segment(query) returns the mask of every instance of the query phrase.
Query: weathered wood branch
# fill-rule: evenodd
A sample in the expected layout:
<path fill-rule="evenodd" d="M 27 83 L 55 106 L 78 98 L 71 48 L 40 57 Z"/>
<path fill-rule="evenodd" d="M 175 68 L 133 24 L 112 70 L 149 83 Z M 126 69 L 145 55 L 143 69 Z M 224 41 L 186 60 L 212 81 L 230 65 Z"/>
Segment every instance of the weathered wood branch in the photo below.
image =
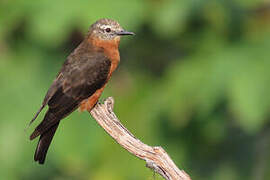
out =
<path fill-rule="evenodd" d="M 138 139 L 124 127 L 114 113 L 113 110 L 114 101 L 111 96 L 104 101 L 104 105 L 99 103 L 89 112 L 103 129 L 124 148 L 131 153 L 141 159 L 146 160 L 146 166 L 152 169 L 158 173 L 162 176 L 167 180 L 191 180 L 188 174 L 183 171 L 178 169 L 178 168 L 174 163 L 169 156 L 162 147 L 152 147 L 147 145 L 143 143 Z"/>

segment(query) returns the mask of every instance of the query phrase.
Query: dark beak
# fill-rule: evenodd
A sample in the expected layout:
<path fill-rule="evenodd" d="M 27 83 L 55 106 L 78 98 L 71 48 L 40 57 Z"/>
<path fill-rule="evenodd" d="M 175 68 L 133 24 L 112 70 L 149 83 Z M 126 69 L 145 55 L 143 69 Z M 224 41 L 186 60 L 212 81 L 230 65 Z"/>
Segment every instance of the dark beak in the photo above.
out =
<path fill-rule="evenodd" d="M 131 32 L 129 32 L 124 30 L 116 33 L 116 34 L 120 36 L 129 35 L 135 35 L 135 33 Z"/>

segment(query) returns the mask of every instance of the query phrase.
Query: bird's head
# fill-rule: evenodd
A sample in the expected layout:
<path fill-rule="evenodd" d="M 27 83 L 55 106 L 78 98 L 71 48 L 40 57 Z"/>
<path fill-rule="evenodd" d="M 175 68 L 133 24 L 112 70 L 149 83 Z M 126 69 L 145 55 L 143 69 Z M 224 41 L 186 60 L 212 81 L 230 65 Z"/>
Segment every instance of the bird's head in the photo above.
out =
<path fill-rule="evenodd" d="M 97 21 L 93 24 L 90 26 L 89 33 L 90 37 L 97 38 L 101 40 L 120 40 L 120 37 L 126 35 L 135 35 L 135 33 L 126 31 L 123 29 L 117 21 L 111 19 L 107 19 L 105 18 Z"/>

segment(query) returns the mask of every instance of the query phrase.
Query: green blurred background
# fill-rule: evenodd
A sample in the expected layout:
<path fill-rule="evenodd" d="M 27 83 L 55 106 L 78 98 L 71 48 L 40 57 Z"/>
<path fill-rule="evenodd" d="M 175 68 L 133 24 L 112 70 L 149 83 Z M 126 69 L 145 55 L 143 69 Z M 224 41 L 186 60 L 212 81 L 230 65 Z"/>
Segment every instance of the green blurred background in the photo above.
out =
<path fill-rule="evenodd" d="M 150 145 L 160 145 L 167 151 L 178 166 L 188 172 L 193 179 L 206 180 L 239 180 L 244 179 L 257 180 L 270 179 L 270 109 L 270 3 L 265 0 L 122 0 L 113 1 L 109 0 L 90 1 L 82 0 L 70 1 L 60 0 L 56 1 L 50 0 L 31 1 L 27 0 L 0 0 L 0 179 L 14 180 L 19 179 L 52 179 L 56 180 L 67 179 L 122 180 L 154 179 L 153 172 L 145 167 L 145 163 L 125 151 L 108 136 L 89 114 L 75 112 L 63 121 L 58 129 L 48 153 L 46 164 L 42 167 L 32 160 L 37 141 L 30 142 L 28 138 L 33 129 L 41 121 L 44 111 L 32 127 L 25 132 L 26 126 L 38 109 L 48 88 L 68 54 L 78 45 L 86 33 L 90 25 L 98 19 L 105 17 L 117 20 L 125 29 L 136 32 L 136 36 L 122 38 L 120 47 L 121 63 L 103 94 L 102 99 L 112 95 L 115 99 L 115 111 L 122 123 L 141 140 Z M 155 179 L 163 179 L 157 174 Z"/>

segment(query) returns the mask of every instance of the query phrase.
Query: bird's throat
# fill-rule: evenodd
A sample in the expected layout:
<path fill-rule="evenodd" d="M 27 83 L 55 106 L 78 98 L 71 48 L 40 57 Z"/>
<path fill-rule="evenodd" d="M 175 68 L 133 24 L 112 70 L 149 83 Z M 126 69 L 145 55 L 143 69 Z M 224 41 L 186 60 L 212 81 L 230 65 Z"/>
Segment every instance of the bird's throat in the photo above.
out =
<path fill-rule="evenodd" d="M 93 47 L 101 48 L 103 49 L 106 56 L 111 60 L 118 60 L 118 62 L 120 58 L 119 53 L 118 46 L 119 48 L 120 38 L 116 38 L 112 40 L 104 40 L 96 38 L 90 38 L 89 40 Z"/>

